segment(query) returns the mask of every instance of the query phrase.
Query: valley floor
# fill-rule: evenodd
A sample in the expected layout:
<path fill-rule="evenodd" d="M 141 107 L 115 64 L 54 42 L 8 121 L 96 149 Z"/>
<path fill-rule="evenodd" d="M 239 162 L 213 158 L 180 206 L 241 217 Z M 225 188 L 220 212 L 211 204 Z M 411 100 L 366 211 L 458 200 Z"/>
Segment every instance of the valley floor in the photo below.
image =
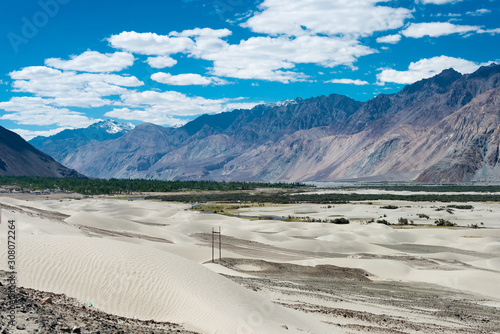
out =
<path fill-rule="evenodd" d="M 466 203 L 471 209 L 451 209 L 447 205 L 459 203 L 383 201 L 342 204 L 330 206 L 313 204 L 249 206 L 233 210 L 229 216 L 191 210 L 191 205 L 153 201 L 106 198 L 15 198 L 2 196 L 0 200 L 2 215 L 0 229 L 0 276 L 1 331 L 5 325 L 7 310 L 6 288 L 8 219 L 16 221 L 17 320 L 21 329 L 7 327 L 9 333 L 81 332 L 86 333 L 343 333 L 500 333 L 500 203 Z M 211 261 L 212 229 L 221 226 L 222 260 Z M 397 227 L 365 222 L 373 218 L 396 223 L 399 217 L 413 220 L 416 226 Z M 343 216 L 352 222 L 347 225 L 299 221 L 305 217 L 324 220 Z M 443 228 L 431 226 L 434 220 L 440 218 L 457 223 L 459 227 Z M 268 218 L 289 216 L 296 218 L 292 222 Z M 485 228 L 467 228 L 475 223 Z"/>

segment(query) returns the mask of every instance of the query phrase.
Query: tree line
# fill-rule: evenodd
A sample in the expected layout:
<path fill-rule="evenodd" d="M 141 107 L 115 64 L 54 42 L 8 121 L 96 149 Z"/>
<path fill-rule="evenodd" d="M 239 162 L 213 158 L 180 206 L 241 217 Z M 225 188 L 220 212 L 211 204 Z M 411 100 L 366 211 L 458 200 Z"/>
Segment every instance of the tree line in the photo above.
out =
<path fill-rule="evenodd" d="M 287 189 L 304 187 L 306 185 L 299 183 L 288 183 L 284 182 L 276 183 L 246 182 L 233 181 L 229 182 L 221 181 L 170 181 L 139 179 L 89 179 L 67 178 L 45 177 L 19 176 L 0 176 L 0 186 L 15 186 L 17 191 L 65 190 L 86 195 L 117 194 L 128 194 L 138 192 L 166 192 L 189 191 L 225 191 L 254 190 L 260 188 L 276 188 Z"/>

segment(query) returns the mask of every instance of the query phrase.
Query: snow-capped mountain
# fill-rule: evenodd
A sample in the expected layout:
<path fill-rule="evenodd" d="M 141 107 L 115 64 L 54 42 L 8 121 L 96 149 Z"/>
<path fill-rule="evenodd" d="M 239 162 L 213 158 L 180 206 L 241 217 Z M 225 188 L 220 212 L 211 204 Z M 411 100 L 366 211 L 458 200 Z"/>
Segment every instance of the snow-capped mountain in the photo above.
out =
<path fill-rule="evenodd" d="M 130 123 L 119 123 L 113 120 L 107 120 L 98 122 L 93 124 L 86 128 L 75 129 L 69 130 L 65 130 L 55 135 L 48 137 L 36 137 L 29 141 L 29 143 L 38 149 L 53 157 L 56 161 L 61 162 L 69 154 L 73 151 L 82 146 L 89 145 L 105 141 L 119 138 L 130 131 L 134 129 L 134 125 Z"/>

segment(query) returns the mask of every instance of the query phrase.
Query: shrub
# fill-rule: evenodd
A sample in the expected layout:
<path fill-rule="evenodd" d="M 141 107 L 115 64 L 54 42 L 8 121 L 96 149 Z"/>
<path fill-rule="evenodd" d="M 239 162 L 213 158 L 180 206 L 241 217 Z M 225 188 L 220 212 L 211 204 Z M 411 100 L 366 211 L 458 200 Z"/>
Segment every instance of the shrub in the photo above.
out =
<path fill-rule="evenodd" d="M 332 223 L 337 224 L 348 224 L 351 222 L 347 219 L 342 217 L 343 218 L 338 218 L 331 220 Z"/>
<path fill-rule="evenodd" d="M 462 209 L 466 210 L 470 209 L 474 209 L 475 208 L 471 205 L 447 205 L 448 208 Z"/>
<path fill-rule="evenodd" d="M 438 226 L 455 226 L 458 224 L 450 222 L 451 221 L 447 220 L 441 218 L 437 220 L 433 223 L 436 224 Z"/>
<path fill-rule="evenodd" d="M 385 205 L 387 206 L 382 206 L 379 208 L 386 209 L 397 209 L 400 207 L 393 205 Z"/>
<path fill-rule="evenodd" d="M 430 217 L 428 215 L 424 214 L 418 214 L 417 216 L 420 218 L 430 219 Z"/>
<path fill-rule="evenodd" d="M 387 220 L 383 219 L 380 219 L 375 222 L 377 223 L 386 225 L 390 225 L 390 224 Z"/>
<path fill-rule="evenodd" d="M 409 223 L 407 218 L 402 218 L 402 217 L 398 219 L 398 224 L 403 225 L 408 225 Z"/>

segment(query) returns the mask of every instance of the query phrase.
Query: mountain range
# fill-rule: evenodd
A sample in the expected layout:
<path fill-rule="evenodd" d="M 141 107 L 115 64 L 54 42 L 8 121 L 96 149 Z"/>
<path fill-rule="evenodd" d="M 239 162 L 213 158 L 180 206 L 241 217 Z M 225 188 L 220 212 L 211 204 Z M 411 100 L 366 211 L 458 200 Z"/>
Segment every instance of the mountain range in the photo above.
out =
<path fill-rule="evenodd" d="M 31 143 L 63 164 L 89 176 L 103 178 L 193 179 L 265 181 L 384 180 L 413 180 L 425 182 L 500 181 L 499 151 L 500 137 L 500 65 L 492 64 L 480 68 L 474 73 L 463 75 L 451 69 L 403 88 L 399 93 L 388 95 L 382 94 L 366 102 L 361 102 L 336 94 L 305 99 L 286 100 L 279 103 L 259 105 L 250 110 L 240 110 L 212 115 L 203 115 L 179 128 L 167 128 L 147 123 L 117 131 L 113 137 L 89 135 L 95 126 L 86 129 L 70 130 L 48 138 L 34 138 Z"/>
<path fill-rule="evenodd" d="M 0 176 L 35 176 L 58 177 L 85 177 L 74 170 L 69 169 L 57 162 L 50 156 L 38 150 L 28 143 L 21 137 L 17 134 L 0 126 Z"/>
<path fill-rule="evenodd" d="M 67 129 L 52 136 L 46 137 L 38 136 L 29 141 L 31 144 L 40 150 L 53 157 L 56 161 L 61 161 L 79 147 L 99 142 L 118 138 L 122 136 L 133 129 L 134 125 L 130 123 L 121 123 L 111 120 L 105 120 L 93 124 L 86 128 L 74 129 Z"/>

